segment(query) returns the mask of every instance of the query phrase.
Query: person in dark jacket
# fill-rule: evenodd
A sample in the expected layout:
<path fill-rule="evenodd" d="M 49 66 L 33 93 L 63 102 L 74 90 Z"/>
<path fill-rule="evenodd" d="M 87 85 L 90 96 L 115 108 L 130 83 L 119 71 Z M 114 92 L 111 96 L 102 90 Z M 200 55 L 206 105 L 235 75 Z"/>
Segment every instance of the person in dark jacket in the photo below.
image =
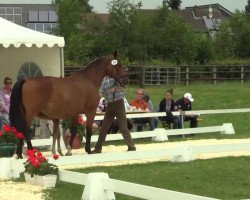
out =
<path fill-rule="evenodd" d="M 180 117 L 178 116 L 173 116 L 172 112 L 177 110 L 177 106 L 176 108 L 173 98 L 172 100 L 172 90 L 167 90 L 165 96 L 165 98 L 160 101 L 159 107 L 159 111 L 162 112 L 166 112 L 166 116 L 159 119 L 162 121 L 164 121 L 169 124 L 169 123 L 173 123 L 173 129 L 178 129 L 182 128 L 181 121 Z"/>
<path fill-rule="evenodd" d="M 175 103 L 177 107 L 178 111 L 187 111 L 192 110 L 192 103 L 194 100 L 191 94 L 189 93 L 185 93 L 183 97 L 183 98 L 180 99 L 175 102 Z M 193 115 L 185 115 L 184 117 L 184 121 L 190 121 L 190 128 L 194 128 L 198 127 L 198 120 L 197 122 L 198 115 L 197 115 L 191 114 Z"/>

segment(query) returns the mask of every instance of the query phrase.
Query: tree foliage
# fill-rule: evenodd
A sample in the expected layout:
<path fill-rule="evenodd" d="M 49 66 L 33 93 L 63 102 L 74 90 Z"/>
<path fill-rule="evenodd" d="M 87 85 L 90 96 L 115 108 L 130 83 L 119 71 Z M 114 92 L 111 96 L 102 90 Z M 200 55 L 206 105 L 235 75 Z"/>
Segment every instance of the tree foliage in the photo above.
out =
<path fill-rule="evenodd" d="M 182 2 L 181 0 L 168 0 L 167 2 L 169 7 L 173 10 L 179 10 L 180 7 Z M 165 1 L 167 0 L 163 0 L 163 2 Z"/>
<path fill-rule="evenodd" d="M 91 12 L 91 8 L 88 3 L 88 0 L 54 0 L 57 7 L 57 12 L 59 25 L 56 31 L 59 35 L 63 36 L 65 40 L 65 58 L 75 62 L 82 63 L 86 61 L 90 51 L 92 45 L 92 41 L 90 37 L 89 38 L 85 31 L 86 28 L 83 20 L 83 16 Z"/>
<path fill-rule="evenodd" d="M 181 0 L 163 0 L 162 6 L 154 10 L 141 10 L 142 2 L 135 4 L 128 0 L 114 0 L 108 3 L 109 13 L 109 17 L 106 21 L 98 14 L 91 12 L 92 8 L 88 5 L 88 0 L 55 0 L 58 9 L 59 25 L 57 33 L 65 38 L 65 57 L 66 59 L 79 64 L 83 64 L 99 56 L 108 55 L 116 49 L 124 60 L 131 62 L 152 62 L 153 60 L 170 61 L 177 64 L 192 63 L 196 63 L 205 64 L 214 59 L 233 58 L 250 58 L 250 15 L 245 12 L 236 12 L 234 16 L 229 20 L 221 24 L 220 31 L 212 37 L 205 33 L 197 33 L 178 12 L 177 9 L 181 4 Z"/>
<path fill-rule="evenodd" d="M 248 13 L 250 13 L 250 0 L 248 0 L 248 3 L 245 7 L 245 11 Z"/>

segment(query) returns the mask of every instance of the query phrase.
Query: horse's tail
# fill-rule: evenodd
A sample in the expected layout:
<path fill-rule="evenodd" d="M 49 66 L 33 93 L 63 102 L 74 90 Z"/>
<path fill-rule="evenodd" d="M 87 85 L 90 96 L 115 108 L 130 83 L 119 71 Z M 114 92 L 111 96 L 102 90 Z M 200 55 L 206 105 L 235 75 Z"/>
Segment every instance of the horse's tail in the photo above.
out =
<path fill-rule="evenodd" d="M 26 116 L 25 118 L 26 113 L 25 109 L 23 105 L 22 98 L 22 88 L 25 81 L 24 79 L 23 79 L 16 82 L 12 90 L 10 101 L 10 107 L 9 114 L 10 124 L 11 126 L 16 128 L 19 132 L 21 132 L 26 136 L 27 131 L 27 127 Z"/>

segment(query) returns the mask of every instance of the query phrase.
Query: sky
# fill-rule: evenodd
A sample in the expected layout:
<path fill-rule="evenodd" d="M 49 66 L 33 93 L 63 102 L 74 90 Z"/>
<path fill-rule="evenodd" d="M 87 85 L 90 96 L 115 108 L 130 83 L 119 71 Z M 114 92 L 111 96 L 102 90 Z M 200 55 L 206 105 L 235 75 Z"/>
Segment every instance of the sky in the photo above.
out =
<path fill-rule="evenodd" d="M 181 8 L 183 9 L 184 8 L 189 6 L 200 5 L 204 5 L 217 3 L 224 7 L 230 11 L 233 12 L 237 9 L 241 11 L 244 10 L 248 0 L 182 0 Z M 95 12 L 102 13 L 106 13 L 108 12 L 106 3 L 112 1 L 110 0 L 89 0 L 89 4 L 92 6 L 93 6 Z M 142 0 L 141 1 L 143 5 L 142 9 L 152 9 L 156 8 L 160 6 L 162 2 L 162 0 Z M 136 3 L 140 1 L 140 0 L 132 0 L 130 1 Z"/>

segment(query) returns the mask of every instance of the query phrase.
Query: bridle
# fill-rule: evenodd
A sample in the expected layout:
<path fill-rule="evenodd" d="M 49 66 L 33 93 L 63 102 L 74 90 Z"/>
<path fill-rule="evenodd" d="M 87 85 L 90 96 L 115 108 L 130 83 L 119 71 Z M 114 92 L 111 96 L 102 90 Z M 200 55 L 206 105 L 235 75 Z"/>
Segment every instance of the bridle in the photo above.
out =
<path fill-rule="evenodd" d="M 124 83 L 124 81 L 127 77 L 127 75 L 120 75 L 118 69 L 117 70 L 118 62 L 117 60 L 112 60 L 111 62 L 112 66 L 112 69 L 111 73 L 113 76 L 115 80 L 116 81 L 122 85 L 123 86 L 124 86 L 128 83 L 125 81 Z M 117 76 L 115 78 L 114 74 L 114 70 Z"/>

